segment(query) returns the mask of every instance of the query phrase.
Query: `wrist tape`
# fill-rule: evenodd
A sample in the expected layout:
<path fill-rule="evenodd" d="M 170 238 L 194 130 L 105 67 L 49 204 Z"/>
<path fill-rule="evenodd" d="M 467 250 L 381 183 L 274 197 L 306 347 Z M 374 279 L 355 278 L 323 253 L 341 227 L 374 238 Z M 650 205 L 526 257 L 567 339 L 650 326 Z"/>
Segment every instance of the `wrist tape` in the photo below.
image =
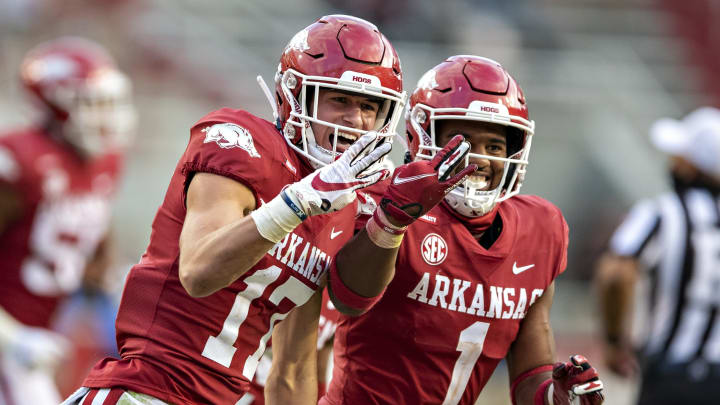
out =
<path fill-rule="evenodd" d="M 270 201 L 254 211 L 250 214 L 254 221 L 261 236 L 274 243 L 281 241 L 284 237 L 298 226 L 302 221 L 301 217 L 296 213 L 296 208 L 291 207 L 285 200 L 290 198 L 285 194 L 285 191 L 281 191 L 281 193 Z"/>
<path fill-rule="evenodd" d="M 390 249 L 400 246 L 403 236 L 407 229 L 407 225 L 401 227 L 393 225 L 387 218 L 382 208 L 378 207 L 371 218 L 366 222 L 366 231 L 369 238 L 374 244 L 381 248 Z"/>

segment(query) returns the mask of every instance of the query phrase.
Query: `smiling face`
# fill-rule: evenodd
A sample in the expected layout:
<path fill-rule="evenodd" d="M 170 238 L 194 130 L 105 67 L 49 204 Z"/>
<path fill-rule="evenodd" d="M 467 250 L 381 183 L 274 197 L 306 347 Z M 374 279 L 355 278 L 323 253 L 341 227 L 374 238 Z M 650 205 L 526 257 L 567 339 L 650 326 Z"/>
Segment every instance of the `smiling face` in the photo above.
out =
<path fill-rule="evenodd" d="M 338 125 L 364 131 L 374 130 L 381 103 L 380 99 L 354 93 L 331 89 L 321 89 L 319 93 L 317 119 Z M 317 145 L 332 152 L 333 147 L 334 131 L 333 127 L 312 122 L 311 125 Z M 362 134 L 339 131 L 338 135 L 337 152 L 342 153 Z M 312 100 L 310 96 L 309 107 L 312 110 Z"/>
<path fill-rule="evenodd" d="M 475 121 L 459 120 L 437 120 L 435 133 L 437 146 L 442 147 L 454 136 L 460 134 L 471 144 L 470 154 L 485 155 L 491 157 L 508 158 L 507 128 L 502 125 Z M 499 186 L 502 180 L 506 162 L 470 155 L 470 163 L 476 163 L 479 169 L 467 179 L 475 189 L 482 191 L 494 190 Z"/>

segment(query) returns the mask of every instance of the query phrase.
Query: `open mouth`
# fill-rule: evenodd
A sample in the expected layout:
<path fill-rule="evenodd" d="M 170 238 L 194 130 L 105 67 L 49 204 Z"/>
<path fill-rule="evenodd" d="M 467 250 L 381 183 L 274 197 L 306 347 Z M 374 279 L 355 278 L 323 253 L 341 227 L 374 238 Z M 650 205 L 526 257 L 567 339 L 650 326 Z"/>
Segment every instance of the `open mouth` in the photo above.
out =
<path fill-rule="evenodd" d="M 491 184 L 489 175 L 483 174 L 476 172 L 468 178 L 469 186 L 477 190 L 486 191 L 488 190 Z"/>
<path fill-rule="evenodd" d="M 350 134 L 341 132 L 339 132 L 337 138 L 337 152 L 342 153 L 350 147 L 358 138 L 358 136 L 354 134 Z"/>

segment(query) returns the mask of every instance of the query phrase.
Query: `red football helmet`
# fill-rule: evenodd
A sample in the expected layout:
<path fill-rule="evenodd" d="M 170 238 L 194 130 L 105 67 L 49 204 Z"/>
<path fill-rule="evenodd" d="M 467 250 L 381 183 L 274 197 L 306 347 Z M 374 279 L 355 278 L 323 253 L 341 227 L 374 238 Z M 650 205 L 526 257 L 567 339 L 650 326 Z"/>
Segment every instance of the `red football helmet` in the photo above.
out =
<path fill-rule="evenodd" d="M 131 85 L 128 77 L 118 70 L 111 56 L 99 45 L 86 39 L 74 37 L 64 37 L 38 45 L 27 54 L 21 66 L 20 74 L 22 84 L 37 99 L 43 111 L 51 121 L 60 124 L 62 137 L 84 154 L 90 156 L 98 155 L 112 149 L 121 148 L 130 144 L 137 120 L 136 112 L 131 101 Z"/>
<path fill-rule="evenodd" d="M 284 49 L 275 77 L 278 124 L 294 149 L 309 160 L 315 168 L 332 162 L 337 156 L 337 138 L 339 133 L 362 135 L 364 131 L 317 119 L 318 97 L 321 88 L 347 91 L 382 99 L 374 130 L 386 135 L 385 139 L 392 141 L 404 107 L 406 96 L 402 89 L 402 77 L 400 61 L 394 48 L 373 24 L 355 17 L 343 15 L 330 15 L 322 18 L 296 34 Z M 333 150 L 327 150 L 317 145 L 310 122 L 334 128 Z M 314 100 L 313 105 L 309 105 L 308 100 Z"/>
<path fill-rule="evenodd" d="M 506 162 L 502 180 L 496 190 L 482 191 L 482 186 L 475 184 L 471 176 L 447 195 L 446 200 L 458 213 L 470 217 L 481 216 L 490 211 L 496 203 L 518 194 L 526 171 L 534 126 L 534 122 L 529 119 L 527 106 L 521 88 L 500 64 L 490 59 L 475 56 L 461 55 L 452 57 L 423 74 L 410 98 L 410 108 L 406 116 L 406 140 L 410 159 L 430 159 L 441 147 L 436 144 L 436 120 L 473 120 L 508 126 L 508 158 L 500 158 L 487 155 L 468 154 L 468 160 L 472 157 Z"/>

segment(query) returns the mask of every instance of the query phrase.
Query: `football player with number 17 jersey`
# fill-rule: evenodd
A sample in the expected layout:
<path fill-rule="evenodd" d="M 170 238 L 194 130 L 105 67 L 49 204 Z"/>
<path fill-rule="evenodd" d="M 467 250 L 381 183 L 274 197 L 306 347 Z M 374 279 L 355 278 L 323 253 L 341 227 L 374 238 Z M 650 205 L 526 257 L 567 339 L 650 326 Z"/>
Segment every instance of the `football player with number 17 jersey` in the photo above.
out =
<path fill-rule="evenodd" d="M 321 300 L 319 292 L 337 251 L 352 236 L 356 213 L 355 191 L 388 176 L 380 162 L 387 153 L 404 104 L 400 64 L 394 49 L 372 23 L 350 16 L 334 15 L 323 17 L 294 36 L 284 50 L 275 79 L 277 100 L 271 101 L 277 120 L 274 124 L 241 110 L 224 109 L 211 113 L 192 126 L 188 146 L 178 163 L 153 224 L 150 244 L 140 262 L 129 272 L 115 325 L 121 359 L 107 358 L 96 365 L 77 392 L 67 399 L 65 404 L 168 403 L 177 404 L 235 404 L 247 390 L 268 341 L 317 341 L 317 323 L 290 336 L 295 317 Z M 275 352 L 275 360 L 283 369 L 297 403 L 317 403 L 317 385 L 314 359 L 285 357 Z M 311 383 L 299 388 L 291 383 L 311 375 Z M 271 390 L 276 395 L 283 395 L 283 386 Z"/>
<path fill-rule="evenodd" d="M 407 122 L 409 154 L 417 160 L 397 169 L 390 180 L 370 188 L 378 198 L 378 207 L 372 217 L 360 223 L 358 236 L 339 252 L 329 282 L 331 297 L 342 287 L 360 286 L 357 293 L 365 298 L 382 291 L 383 285 L 361 284 L 355 276 L 361 266 L 368 281 L 391 279 L 383 295 L 348 302 L 334 296 L 338 310 L 355 316 L 342 316 L 337 327 L 334 348 L 334 375 L 321 405 L 361 404 L 474 404 L 498 363 L 505 357 L 508 363 L 513 404 L 536 405 L 569 405 L 574 398 L 586 405 L 602 404 L 601 384 L 595 371 L 582 356 L 573 356 L 570 362 L 554 364 L 554 345 L 548 321 L 556 277 L 565 270 L 569 231 L 560 210 L 541 197 L 517 195 L 525 174 L 534 126 L 530 120 L 522 91 L 513 78 L 495 61 L 475 56 L 453 56 L 426 73 L 411 96 Z M 444 197 L 441 192 L 443 177 L 435 162 L 442 146 L 453 142 L 459 135 L 472 145 L 464 166 L 474 168 L 466 180 Z M 396 258 L 387 273 L 365 260 L 357 264 L 358 252 L 379 262 L 385 257 Z"/>

